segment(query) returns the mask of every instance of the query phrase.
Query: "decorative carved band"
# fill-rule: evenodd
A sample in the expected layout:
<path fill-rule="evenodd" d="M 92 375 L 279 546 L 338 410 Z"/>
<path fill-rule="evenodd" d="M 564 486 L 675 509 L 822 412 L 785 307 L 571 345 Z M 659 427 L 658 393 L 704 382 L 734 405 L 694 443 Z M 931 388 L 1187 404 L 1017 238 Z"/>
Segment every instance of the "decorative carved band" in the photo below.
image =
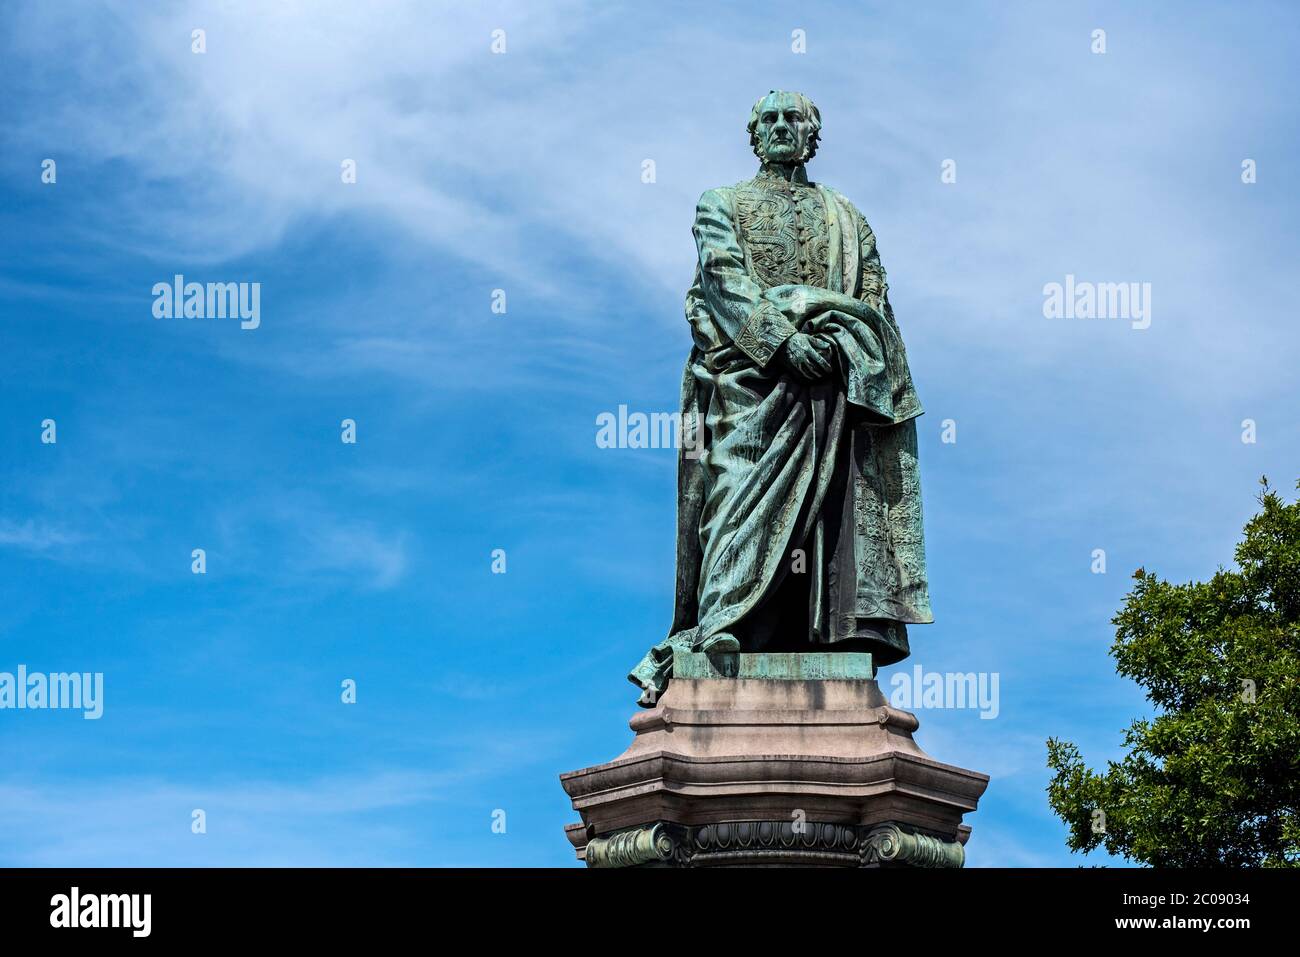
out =
<path fill-rule="evenodd" d="M 618 833 L 606 838 L 594 838 L 586 845 L 585 858 L 588 867 L 628 867 L 667 859 L 672 853 L 674 845 L 660 824 Z"/>
<path fill-rule="evenodd" d="M 584 851 L 588 867 L 670 866 L 683 867 L 771 864 L 792 864 L 852 867 L 895 866 L 931 868 L 964 866 L 964 849 L 960 843 L 908 831 L 893 823 L 870 827 L 820 822 L 772 821 L 741 821 L 685 827 L 664 822 L 592 839 Z"/>
<path fill-rule="evenodd" d="M 863 858 L 864 864 L 894 863 L 926 868 L 950 867 L 959 868 L 964 865 L 964 848 L 960 843 L 947 841 L 926 835 L 907 832 L 892 823 L 875 827 L 866 835 Z"/>

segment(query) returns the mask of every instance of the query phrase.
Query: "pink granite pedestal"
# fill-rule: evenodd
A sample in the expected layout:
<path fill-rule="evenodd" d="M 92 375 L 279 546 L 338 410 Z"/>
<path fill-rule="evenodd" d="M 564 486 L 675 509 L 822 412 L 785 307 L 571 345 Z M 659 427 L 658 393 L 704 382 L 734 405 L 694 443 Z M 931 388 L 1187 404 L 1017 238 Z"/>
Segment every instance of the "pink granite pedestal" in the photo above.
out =
<path fill-rule="evenodd" d="M 873 678 L 868 655 L 770 655 L 752 668 L 745 655 L 729 655 L 730 662 L 685 655 L 674 672 L 705 677 L 675 677 L 654 708 L 635 715 L 629 723 L 636 736 L 625 752 L 611 761 L 561 775 L 561 781 L 582 821 L 565 829 L 578 857 L 591 866 L 916 866 L 961 867 L 970 827 L 963 822 L 987 787 L 989 776 L 941 762 L 923 752 L 912 737 L 920 724 L 913 714 L 890 707 Z M 838 659 L 868 659 L 855 669 Z M 759 671 L 766 677 L 743 677 Z"/>

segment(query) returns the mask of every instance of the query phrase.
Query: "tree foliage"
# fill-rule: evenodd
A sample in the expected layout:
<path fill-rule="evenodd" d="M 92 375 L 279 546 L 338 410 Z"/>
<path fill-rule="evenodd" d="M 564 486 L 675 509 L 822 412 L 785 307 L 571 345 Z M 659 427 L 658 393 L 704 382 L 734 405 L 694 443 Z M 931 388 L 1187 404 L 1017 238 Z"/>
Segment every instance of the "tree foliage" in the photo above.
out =
<path fill-rule="evenodd" d="M 1113 620 L 1117 637 L 1111 649 L 1119 674 L 1141 683 L 1158 712 L 1154 719 L 1136 719 L 1125 733 L 1126 756 L 1099 773 L 1088 768 L 1074 743 L 1048 739 L 1048 768 L 1055 773 L 1047 789 L 1051 809 L 1068 825 L 1070 849 L 1087 852 L 1103 844 L 1110 853 L 1159 867 L 1300 866 L 1300 500 L 1288 505 L 1263 479 L 1259 511 L 1246 525 L 1235 555 L 1238 571 L 1219 570 L 1209 581 L 1173 585 L 1139 568 L 1135 586 Z"/>

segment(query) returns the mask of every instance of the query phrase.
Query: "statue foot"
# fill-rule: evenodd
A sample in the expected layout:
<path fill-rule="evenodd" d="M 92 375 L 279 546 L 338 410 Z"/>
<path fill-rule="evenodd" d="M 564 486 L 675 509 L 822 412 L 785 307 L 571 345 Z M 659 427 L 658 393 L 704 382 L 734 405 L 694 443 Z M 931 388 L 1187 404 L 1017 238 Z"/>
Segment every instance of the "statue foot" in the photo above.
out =
<path fill-rule="evenodd" d="M 708 654 L 734 653 L 740 650 L 739 641 L 732 635 L 725 633 L 719 633 L 710 637 L 698 646 L 698 651 Z"/>

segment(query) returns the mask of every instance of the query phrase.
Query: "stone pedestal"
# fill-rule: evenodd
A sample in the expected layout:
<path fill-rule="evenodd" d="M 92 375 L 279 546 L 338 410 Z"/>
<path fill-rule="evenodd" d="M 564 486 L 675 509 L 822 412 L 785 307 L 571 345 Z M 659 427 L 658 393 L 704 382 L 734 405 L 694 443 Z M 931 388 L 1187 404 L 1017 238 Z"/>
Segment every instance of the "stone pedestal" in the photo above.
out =
<path fill-rule="evenodd" d="M 561 782 L 582 820 L 565 830 L 579 857 L 590 866 L 962 866 L 969 829 L 961 817 L 975 808 L 989 781 L 986 775 L 939 762 L 923 752 L 911 737 L 920 724 L 913 714 L 890 707 L 876 683 L 870 655 L 839 653 L 704 656 L 679 653 L 674 660 L 674 677 L 656 706 L 630 719 L 635 738 L 624 753 L 612 761 L 561 775 Z"/>

